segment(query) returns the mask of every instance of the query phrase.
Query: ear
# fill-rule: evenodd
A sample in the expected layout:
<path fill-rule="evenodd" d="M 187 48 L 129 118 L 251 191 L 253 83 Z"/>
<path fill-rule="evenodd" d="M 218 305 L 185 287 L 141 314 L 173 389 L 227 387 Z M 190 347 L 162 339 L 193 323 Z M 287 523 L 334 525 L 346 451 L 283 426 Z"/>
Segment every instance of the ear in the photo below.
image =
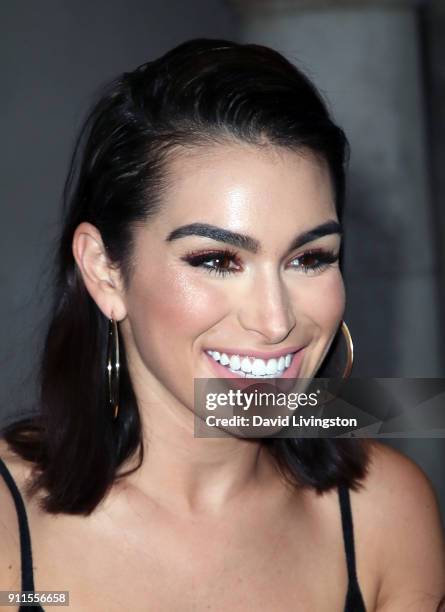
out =
<path fill-rule="evenodd" d="M 120 322 L 127 315 L 124 300 L 123 284 L 118 270 L 110 262 L 99 230 L 93 225 L 83 221 L 76 229 L 73 237 L 72 246 L 73 255 L 81 273 L 86 288 L 97 305 L 107 318 L 112 318 Z"/>

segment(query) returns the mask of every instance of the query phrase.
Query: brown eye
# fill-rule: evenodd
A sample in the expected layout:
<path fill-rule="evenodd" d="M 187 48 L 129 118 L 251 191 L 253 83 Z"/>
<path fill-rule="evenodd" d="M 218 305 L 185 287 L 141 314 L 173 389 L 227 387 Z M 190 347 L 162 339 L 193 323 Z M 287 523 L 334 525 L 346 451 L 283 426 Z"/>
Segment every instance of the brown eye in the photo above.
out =
<path fill-rule="evenodd" d="M 291 263 L 291 268 L 300 269 L 305 273 L 321 271 L 338 260 L 338 255 L 330 251 L 318 250 L 313 250 L 302 254 L 293 259 Z"/>
<path fill-rule="evenodd" d="M 308 253 L 298 258 L 300 265 L 301 265 L 306 268 L 312 268 L 318 264 L 319 264 L 319 258 L 316 254 L 312 253 Z"/>
<path fill-rule="evenodd" d="M 213 263 L 215 264 L 211 267 L 219 268 L 221 270 L 228 270 L 232 268 L 233 262 L 231 258 L 227 255 L 224 255 L 220 257 L 216 257 L 208 262 L 209 263 Z"/>
<path fill-rule="evenodd" d="M 184 257 L 183 260 L 190 264 L 191 266 L 204 268 L 210 273 L 215 273 L 223 276 L 241 271 L 241 266 L 237 254 L 229 251 L 212 251 L 214 252 L 192 253 Z"/>

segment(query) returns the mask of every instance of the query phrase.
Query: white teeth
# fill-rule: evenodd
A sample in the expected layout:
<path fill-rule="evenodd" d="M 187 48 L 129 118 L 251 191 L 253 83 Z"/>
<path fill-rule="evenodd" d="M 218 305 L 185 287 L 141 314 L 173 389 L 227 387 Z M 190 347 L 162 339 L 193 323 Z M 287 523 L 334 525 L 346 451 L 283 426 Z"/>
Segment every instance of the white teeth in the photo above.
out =
<path fill-rule="evenodd" d="M 238 355 L 233 355 L 230 359 L 230 368 L 235 371 L 239 370 L 241 365 L 241 363 L 240 359 Z"/>
<path fill-rule="evenodd" d="M 229 369 L 230 371 L 242 377 L 246 377 L 246 375 L 243 371 L 239 369 L 240 370 L 232 370 L 230 367 Z"/>
<path fill-rule="evenodd" d="M 261 376 L 266 374 L 266 365 L 263 359 L 255 359 L 252 365 L 252 374 L 257 376 Z"/>
<path fill-rule="evenodd" d="M 252 365 L 248 357 L 244 357 L 241 363 L 241 368 L 244 373 L 251 373 L 252 371 Z"/>
<path fill-rule="evenodd" d="M 277 370 L 277 360 L 274 358 L 272 358 L 268 360 L 266 367 L 266 373 L 271 375 L 276 374 Z"/>
<path fill-rule="evenodd" d="M 227 355 L 228 354 L 222 353 L 220 357 L 220 363 L 223 365 L 228 365 L 230 361 Z"/>
<path fill-rule="evenodd" d="M 285 370 L 290 366 L 294 354 L 290 353 L 284 356 L 278 358 L 272 358 L 266 361 L 262 359 L 247 356 L 233 355 L 229 356 L 225 353 L 221 353 L 217 351 L 208 350 L 206 351 L 215 361 L 219 361 L 223 366 L 227 366 L 229 370 L 243 377 L 252 378 L 272 378 L 276 376 L 281 376 Z"/>

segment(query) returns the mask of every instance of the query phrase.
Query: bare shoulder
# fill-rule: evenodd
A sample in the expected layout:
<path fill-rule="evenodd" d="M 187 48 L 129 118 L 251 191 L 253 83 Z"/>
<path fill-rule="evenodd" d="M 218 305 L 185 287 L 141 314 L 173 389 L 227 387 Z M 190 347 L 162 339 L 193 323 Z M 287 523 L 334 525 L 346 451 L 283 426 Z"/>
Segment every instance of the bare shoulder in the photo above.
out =
<path fill-rule="evenodd" d="M 4 438 L 0 438 L 0 457 L 6 465 L 13 478 L 22 494 L 26 481 L 31 475 L 31 467 L 30 463 L 24 460 L 11 449 Z M 2 478 L 3 483 L 6 484 Z"/>
<path fill-rule="evenodd" d="M 416 502 L 415 507 L 421 508 L 422 502 L 429 503 L 436 503 L 436 497 L 430 481 L 426 474 L 415 462 L 405 455 L 389 446 L 372 440 L 369 446 L 369 452 L 370 460 L 367 477 L 364 481 L 364 490 L 371 494 L 372 490 L 378 491 L 379 495 L 390 496 L 392 502 L 403 506 L 411 498 Z"/>
<path fill-rule="evenodd" d="M 380 584 L 377 608 L 378 612 L 389 612 L 412 607 L 420 612 L 435 610 L 439 599 L 445 592 L 445 548 L 443 528 L 436 496 L 432 484 L 421 468 L 408 457 L 384 444 L 373 442 L 370 446 L 370 462 L 367 476 L 360 491 L 352 493 L 351 502 L 362 538 L 372 549 Z"/>
<path fill-rule="evenodd" d="M 397 518 L 397 526 L 401 530 L 408 519 L 420 518 L 425 519 L 440 519 L 437 499 L 431 482 L 423 470 L 407 456 L 384 444 L 373 442 L 369 445 L 370 461 L 367 476 L 363 482 L 363 489 L 356 496 L 357 502 L 367 506 L 373 514 L 375 519 L 383 523 L 392 521 Z M 440 520 L 436 526 L 440 527 Z"/>
<path fill-rule="evenodd" d="M 6 482 L 5 478 L 1 476 L 0 481 L 0 582 L 2 589 L 11 590 L 16 590 L 20 588 L 20 574 L 21 568 L 19 527 L 16 508 L 12 494 L 10 489 Z M 4 463 L 17 486 L 20 493 L 29 471 L 24 461 L 11 450 L 4 439 L 0 439 L 0 457 Z"/>

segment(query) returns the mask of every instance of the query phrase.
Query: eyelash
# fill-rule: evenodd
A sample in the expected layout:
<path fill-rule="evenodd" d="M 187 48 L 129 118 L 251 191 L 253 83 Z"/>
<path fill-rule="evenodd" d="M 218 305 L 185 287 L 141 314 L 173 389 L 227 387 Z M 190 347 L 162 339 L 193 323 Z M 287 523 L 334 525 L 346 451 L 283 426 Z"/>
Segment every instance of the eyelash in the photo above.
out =
<path fill-rule="evenodd" d="M 229 260 L 228 263 L 234 263 L 238 266 L 242 265 L 236 252 L 228 250 L 218 250 L 220 251 L 197 252 L 192 252 L 181 258 L 193 267 L 203 267 L 208 273 L 212 273 L 224 277 L 228 275 L 240 272 L 240 269 L 228 269 L 213 267 L 203 264 L 216 260 Z M 338 260 L 338 256 L 334 252 L 321 249 L 312 249 L 292 259 L 291 261 L 300 260 L 306 257 L 317 257 L 318 263 L 311 265 L 302 265 L 301 267 L 305 274 L 315 273 L 325 269 Z"/>

